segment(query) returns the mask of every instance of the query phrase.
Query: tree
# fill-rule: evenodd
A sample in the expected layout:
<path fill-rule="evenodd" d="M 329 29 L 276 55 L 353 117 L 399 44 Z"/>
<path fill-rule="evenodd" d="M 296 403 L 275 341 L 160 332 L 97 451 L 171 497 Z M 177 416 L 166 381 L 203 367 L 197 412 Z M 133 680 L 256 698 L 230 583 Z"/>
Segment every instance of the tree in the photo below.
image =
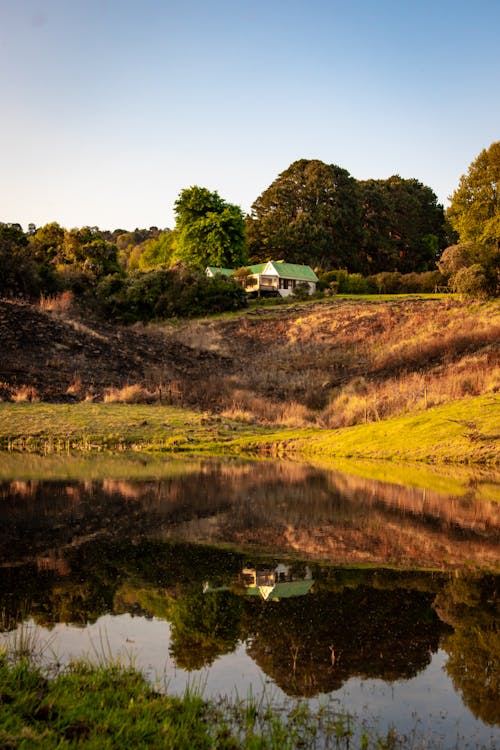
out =
<path fill-rule="evenodd" d="M 500 172 L 500 141 L 492 144 L 488 150 L 483 150 L 469 168 L 467 174 L 461 177 L 459 186 L 451 198 L 448 216 L 451 224 L 459 236 L 460 243 L 458 247 L 465 247 L 469 255 L 468 263 L 461 268 L 479 265 L 480 269 L 476 268 L 474 273 L 460 273 L 460 285 L 466 282 L 482 294 L 486 293 L 492 295 L 500 293 L 500 199 L 499 194 Z M 454 283 L 451 275 L 450 284 Z"/>
<path fill-rule="evenodd" d="M 177 239 L 177 256 L 189 264 L 202 268 L 213 266 L 234 268 L 242 266 L 246 261 L 246 250 L 244 217 L 240 208 L 223 200 L 218 193 L 196 186 L 182 190 L 175 204 Z"/>
<path fill-rule="evenodd" d="M 250 256 L 254 262 L 283 258 L 290 262 L 303 263 L 328 269 L 344 267 L 354 271 L 359 270 L 358 251 L 361 237 L 360 206 L 356 180 L 345 170 L 335 165 L 328 165 L 321 161 L 301 159 L 291 164 L 253 203 L 251 213 L 246 222 Z"/>
<path fill-rule="evenodd" d="M 451 197 L 451 203 L 447 213 L 453 227 L 459 234 L 460 242 L 472 242 L 500 248 L 500 140 L 491 144 L 488 150 L 484 149 L 470 166 L 467 173 L 460 178 L 459 186 Z"/>
<path fill-rule="evenodd" d="M 61 263 L 63 260 L 63 246 L 65 235 L 65 230 L 56 222 L 52 222 L 37 229 L 36 232 L 29 237 L 29 241 L 36 259 L 44 263 Z"/>
<path fill-rule="evenodd" d="M 0 295 L 19 296 L 17 295 L 33 296 L 39 293 L 42 287 L 40 280 L 38 266 L 32 258 L 27 238 L 19 224 L 0 223 Z"/>
<path fill-rule="evenodd" d="M 236 647 L 240 636 L 242 615 L 242 603 L 240 597 L 227 590 L 203 593 L 197 587 L 172 603 L 171 612 L 172 633 L 170 651 L 178 666 L 188 670 L 199 669 L 212 663 L 216 657 L 233 651 Z"/>
<path fill-rule="evenodd" d="M 175 252 L 176 242 L 176 233 L 171 231 L 167 231 L 159 233 L 158 237 L 147 240 L 139 246 L 140 250 L 136 261 L 138 269 L 145 270 L 149 270 L 161 265 L 170 265 Z"/>
<path fill-rule="evenodd" d="M 84 227 L 80 229 L 73 229 L 65 233 L 63 248 L 64 256 L 64 262 L 75 266 L 86 274 L 92 279 L 96 279 L 108 274 L 119 272 L 118 253 L 116 245 L 107 241 L 101 237 L 99 230 L 95 227 Z"/>
<path fill-rule="evenodd" d="M 404 179 L 397 174 L 385 180 L 370 180 L 360 183 L 362 210 L 363 242 L 363 272 L 368 273 L 378 273 L 384 271 L 398 271 L 402 273 L 420 272 L 434 270 L 440 251 L 447 245 L 447 229 L 444 211 L 432 189 L 415 179 Z"/>

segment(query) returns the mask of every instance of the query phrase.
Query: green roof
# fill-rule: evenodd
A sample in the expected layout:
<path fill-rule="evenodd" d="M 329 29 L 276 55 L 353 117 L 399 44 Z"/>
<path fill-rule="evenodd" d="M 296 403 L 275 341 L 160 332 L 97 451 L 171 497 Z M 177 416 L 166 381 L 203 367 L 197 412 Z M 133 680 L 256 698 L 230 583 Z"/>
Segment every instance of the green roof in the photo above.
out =
<path fill-rule="evenodd" d="M 318 278 L 310 266 L 288 263 L 281 261 L 271 261 L 270 263 L 276 271 L 279 277 L 283 278 L 317 282 Z"/>
<path fill-rule="evenodd" d="M 211 272 L 211 274 L 214 276 L 218 274 L 226 276 L 230 276 L 234 273 L 233 269 L 222 268 L 216 267 L 210 267 L 210 266 L 206 268 Z"/>
<path fill-rule="evenodd" d="M 251 274 L 261 274 L 267 264 L 267 262 L 264 263 L 256 264 L 257 265 L 248 266 L 248 269 Z"/>
<path fill-rule="evenodd" d="M 314 580 L 302 580 L 300 581 L 286 582 L 276 583 L 267 596 L 267 600 L 276 600 L 293 597 L 302 596 L 308 593 L 314 584 Z M 263 596 L 261 589 L 266 587 L 264 587 L 253 586 L 246 589 L 246 596 Z"/>

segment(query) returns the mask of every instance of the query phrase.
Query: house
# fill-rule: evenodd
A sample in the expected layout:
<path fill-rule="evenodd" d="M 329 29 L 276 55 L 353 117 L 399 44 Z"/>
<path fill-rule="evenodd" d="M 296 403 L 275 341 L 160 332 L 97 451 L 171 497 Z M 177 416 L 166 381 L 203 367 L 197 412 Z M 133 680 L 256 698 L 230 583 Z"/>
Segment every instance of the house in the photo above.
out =
<path fill-rule="evenodd" d="M 297 287 L 303 287 L 310 295 L 315 292 L 318 278 L 310 266 L 287 263 L 283 261 L 270 261 L 248 267 L 248 277 L 245 284 L 245 290 L 249 293 L 260 295 L 279 295 L 283 297 L 291 295 Z M 218 274 L 229 276 L 234 272 L 230 269 L 207 267 L 206 271 L 207 275 L 212 277 Z"/>
<path fill-rule="evenodd" d="M 310 568 L 306 567 L 304 574 L 300 577 L 292 574 L 291 567 L 280 563 L 275 569 L 262 569 L 244 568 L 240 577 L 247 596 L 256 596 L 268 601 L 276 601 L 285 598 L 303 596 L 310 592 L 314 584 Z"/>

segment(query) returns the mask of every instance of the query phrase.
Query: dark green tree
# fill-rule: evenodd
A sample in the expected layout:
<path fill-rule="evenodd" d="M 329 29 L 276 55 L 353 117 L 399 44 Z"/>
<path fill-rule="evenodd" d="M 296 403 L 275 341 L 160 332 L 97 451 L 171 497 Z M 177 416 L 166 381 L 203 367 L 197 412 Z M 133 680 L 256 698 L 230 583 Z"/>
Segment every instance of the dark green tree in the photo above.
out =
<path fill-rule="evenodd" d="M 396 174 L 386 180 L 371 180 L 360 183 L 362 210 L 363 242 L 363 272 L 368 273 L 378 273 L 384 271 L 396 271 L 407 273 L 434 270 L 440 253 L 448 243 L 446 221 L 443 207 L 437 201 L 437 197 L 431 189 L 415 179 L 405 179 Z"/>
<path fill-rule="evenodd" d="M 177 242 L 176 254 L 181 260 L 199 268 L 211 266 L 234 268 L 244 265 L 246 261 L 246 250 L 244 216 L 240 208 L 223 200 L 217 193 L 201 187 L 194 186 L 181 191 L 175 203 Z"/>
<path fill-rule="evenodd" d="M 26 235 L 19 224 L 11 223 L 0 223 L 0 296 L 35 296 L 42 290 L 42 286 L 38 266 L 33 259 Z"/>
<path fill-rule="evenodd" d="M 500 705 L 498 699 L 500 687 L 500 633 L 498 629 L 499 616 L 498 579 L 493 575 L 465 575 L 451 578 L 445 589 L 436 598 L 435 607 L 441 619 L 453 626 L 453 632 L 444 639 L 443 646 L 450 656 L 445 668 L 452 680 L 456 690 L 461 692 L 464 702 L 477 717 L 492 725 L 500 723 Z"/>
<path fill-rule="evenodd" d="M 256 262 L 271 259 L 284 259 L 290 262 L 303 263 L 328 269 L 344 267 L 352 271 L 360 270 L 359 251 L 361 236 L 359 191 L 356 181 L 347 171 L 335 165 L 328 165 L 319 160 L 301 159 L 291 164 L 262 194 L 254 203 L 246 222 L 250 258 Z"/>

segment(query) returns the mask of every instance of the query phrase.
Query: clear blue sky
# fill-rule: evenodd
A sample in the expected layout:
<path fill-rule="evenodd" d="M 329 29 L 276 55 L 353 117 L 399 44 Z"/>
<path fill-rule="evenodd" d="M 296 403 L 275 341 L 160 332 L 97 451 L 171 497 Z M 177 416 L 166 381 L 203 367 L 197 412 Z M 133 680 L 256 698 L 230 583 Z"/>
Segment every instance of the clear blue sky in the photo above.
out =
<path fill-rule="evenodd" d="M 396 173 L 429 184 L 444 205 L 477 153 L 500 138 L 500 0 L 191 0 L 0 0 L 0 221 L 42 224 L 55 220 L 67 228 L 93 224 L 105 229 L 174 225 L 173 204 L 181 189 L 195 184 L 209 188 L 246 211 L 265 188 L 297 158 L 315 158 L 344 167 L 357 179 L 384 178 Z"/>

